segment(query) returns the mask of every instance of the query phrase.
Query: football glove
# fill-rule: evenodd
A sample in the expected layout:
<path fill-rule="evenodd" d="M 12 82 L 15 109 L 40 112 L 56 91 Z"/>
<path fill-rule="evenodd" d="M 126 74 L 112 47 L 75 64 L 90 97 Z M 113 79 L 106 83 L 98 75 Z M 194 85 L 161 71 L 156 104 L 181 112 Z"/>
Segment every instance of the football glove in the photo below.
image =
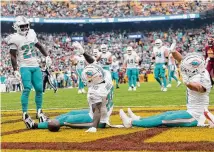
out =
<path fill-rule="evenodd" d="M 177 40 L 173 39 L 173 42 L 170 47 L 170 52 L 175 52 L 176 50 L 175 49 L 176 45 L 176 41 Z"/>
<path fill-rule="evenodd" d="M 20 72 L 16 70 L 15 72 L 14 70 L 14 76 L 18 79 L 22 78 L 21 77 L 20 73 L 18 73 Z"/>
<path fill-rule="evenodd" d="M 52 62 L 51 58 L 48 56 L 47 56 L 45 60 L 46 62 L 46 66 L 49 67 L 51 66 Z"/>
<path fill-rule="evenodd" d="M 75 41 L 72 45 L 75 49 L 76 52 L 74 53 L 79 54 L 81 55 L 85 53 L 83 52 L 85 52 L 83 48 L 79 42 Z"/>
<path fill-rule="evenodd" d="M 89 128 L 87 131 L 84 132 L 89 132 L 93 133 L 97 132 L 97 129 L 94 127 Z"/>

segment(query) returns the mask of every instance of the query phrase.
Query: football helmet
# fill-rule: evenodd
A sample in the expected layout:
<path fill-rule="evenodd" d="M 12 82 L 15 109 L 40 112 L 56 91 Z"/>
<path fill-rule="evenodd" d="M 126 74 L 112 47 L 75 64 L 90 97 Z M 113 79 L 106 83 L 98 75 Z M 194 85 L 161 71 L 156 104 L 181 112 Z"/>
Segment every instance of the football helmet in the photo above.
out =
<path fill-rule="evenodd" d="M 130 46 L 128 46 L 127 49 L 127 54 L 130 55 L 132 54 L 133 48 Z"/>
<path fill-rule="evenodd" d="M 200 74 L 204 72 L 206 68 L 205 64 L 205 60 L 203 56 L 201 54 L 195 53 L 190 53 L 186 55 L 181 62 L 180 68 L 182 76 L 183 75 L 185 75 L 189 77 L 190 78 L 198 74 Z"/>
<path fill-rule="evenodd" d="M 106 44 L 102 44 L 100 48 L 101 48 L 101 52 L 104 53 L 108 52 L 107 51 L 107 45 Z"/>
<path fill-rule="evenodd" d="M 156 39 L 155 42 L 155 46 L 159 48 L 163 45 L 163 43 L 161 39 Z"/>
<path fill-rule="evenodd" d="M 28 32 L 30 28 L 30 23 L 28 19 L 26 17 L 22 16 L 19 16 L 15 18 L 15 21 L 13 25 L 14 30 L 18 31 L 16 32 L 22 35 L 26 35 Z"/>
<path fill-rule="evenodd" d="M 87 65 L 84 69 L 82 73 L 82 79 L 83 83 L 89 87 L 93 85 L 99 84 L 100 83 L 104 81 L 104 79 L 105 75 L 103 70 L 99 65 L 95 64 L 91 64 Z"/>
<path fill-rule="evenodd" d="M 112 61 L 114 62 L 118 61 L 117 60 L 115 56 L 112 56 Z"/>
<path fill-rule="evenodd" d="M 93 56 L 95 57 L 99 56 L 98 55 L 99 50 L 97 49 L 93 49 Z"/>

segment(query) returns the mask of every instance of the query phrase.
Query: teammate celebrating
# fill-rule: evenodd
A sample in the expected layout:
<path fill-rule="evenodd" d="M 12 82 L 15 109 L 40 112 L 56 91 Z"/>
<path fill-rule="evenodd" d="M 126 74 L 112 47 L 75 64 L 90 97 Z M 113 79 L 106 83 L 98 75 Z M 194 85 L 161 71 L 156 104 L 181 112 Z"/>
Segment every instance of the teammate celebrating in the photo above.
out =
<path fill-rule="evenodd" d="M 155 63 L 154 76 L 157 81 L 160 85 L 161 87 L 161 91 L 167 91 L 167 87 L 166 89 L 167 83 L 165 74 L 165 70 L 168 63 L 168 48 L 165 46 L 163 46 L 163 42 L 159 39 L 155 40 L 155 47 L 154 45 L 153 50 L 152 57 L 153 63 L 155 59 Z M 163 81 L 163 85 L 162 82 L 160 78 L 162 78 Z"/>
<path fill-rule="evenodd" d="M 60 126 L 69 126 L 74 128 L 78 127 L 85 128 L 90 128 L 85 132 L 96 132 L 98 127 L 105 128 L 106 124 L 109 124 L 109 118 L 111 114 L 113 109 L 112 94 L 112 90 L 113 88 L 111 76 L 109 71 L 103 69 L 103 68 L 96 64 L 96 62 L 93 57 L 89 56 L 78 42 L 74 42 L 73 45 L 74 48 L 78 49 L 79 53 L 83 55 L 88 63 L 90 63 L 84 69 L 82 73 L 82 79 L 84 83 L 88 86 L 88 93 L 87 98 L 89 106 L 89 110 L 86 110 L 72 111 L 66 114 L 58 116 L 59 117 L 54 118 L 59 121 Z M 35 122 L 31 129 L 39 128 L 40 129 L 48 128 L 48 122 L 38 123 L 38 126 Z"/>
<path fill-rule="evenodd" d="M 98 58 L 97 61 L 99 61 L 103 69 L 110 71 L 110 66 L 112 62 L 112 59 L 111 54 L 112 53 L 108 52 L 107 45 L 103 44 L 102 44 L 100 48 L 102 53 Z"/>
<path fill-rule="evenodd" d="M 214 74 L 214 36 L 212 39 L 211 37 L 208 41 L 208 46 L 206 46 L 205 51 L 206 49 L 205 57 L 206 59 L 207 69 L 210 75 L 212 75 L 211 71 L 212 72 L 213 70 L 213 76 Z M 212 79 L 211 78 L 212 82 L 213 83 L 214 83 Z"/>
<path fill-rule="evenodd" d="M 181 83 L 175 75 L 176 70 L 177 68 L 174 57 L 173 58 L 172 54 L 169 55 L 168 68 L 168 75 L 169 81 L 167 87 L 171 87 L 171 80 L 172 78 L 176 80 L 175 81 L 177 82 L 177 87 L 179 87 Z"/>
<path fill-rule="evenodd" d="M 118 82 L 119 78 L 118 74 L 120 66 L 119 68 L 119 60 L 118 62 L 115 56 L 112 56 L 112 60 L 111 69 L 112 80 L 116 82 L 116 89 L 120 88 L 119 87 Z"/>
<path fill-rule="evenodd" d="M 27 112 L 28 112 L 28 106 L 29 94 L 32 87 L 32 84 L 36 92 L 35 101 L 36 102 L 37 114 L 38 117 L 40 122 L 43 122 L 47 120 L 47 117 L 43 114 L 42 109 L 43 91 L 42 74 L 38 64 L 36 54 L 35 47 L 39 49 L 42 54 L 46 57 L 46 66 L 50 66 L 52 62 L 50 58 L 42 45 L 38 42 L 36 34 L 34 30 L 30 28 L 30 24 L 28 20 L 28 19 L 23 16 L 19 16 L 15 18 L 15 22 L 13 28 L 18 32 L 8 36 L 6 39 L 7 44 L 9 45 L 10 49 L 11 60 L 14 71 L 15 76 L 19 78 L 21 77 L 24 88 L 21 98 L 22 109 L 23 113 L 23 120 L 26 125 L 27 129 L 28 128 L 32 127 L 33 122 L 31 121 L 30 117 Z M 17 60 L 19 61 L 20 70 L 19 74 Z M 18 60 L 17 57 L 17 53 L 18 55 Z"/>
<path fill-rule="evenodd" d="M 173 111 L 169 111 L 155 116 L 144 118 L 137 117 L 129 108 L 128 111 L 130 118 L 126 115 L 122 109 L 120 111 L 120 116 L 123 122 L 124 126 L 128 128 L 132 126 L 145 127 L 155 127 L 164 125 L 170 127 L 185 127 L 204 126 L 205 117 L 204 116 L 204 112 L 206 113 L 206 117 L 208 117 L 207 113 L 210 113 L 207 109 L 209 105 L 209 95 L 211 88 L 211 83 L 209 74 L 205 67 L 205 62 L 204 58 L 200 54 L 194 53 L 189 54 L 184 57 L 182 57 L 180 53 L 174 50 L 174 47 L 176 43 L 174 39 L 173 41 L 172 54 L 175 59 L 180 63 L 181 61 L 181 72 L 183 79 L 184 84 L 187 86 L 187 110 Z"/>
<path fill-rule="evenodd" d="M 74 58 L 74 62 L 75 62 L 74 64 L 76 65 L 76 69 L 78 76 L 78 81 L 79 81 L 78 85 L 79 83 L 78 88 L 78 94 L 85 93 L 84 86 L 84 85 L 81 78 L 82 76 L 82 72 L 85 66 L 86 65 L 84 56 L 82 55 L 76 55 Z"/>
<path fill-rule="evenodd" d="M 124 63 L 123 67 L 124 69 L 127 68 L 127 74 L 129 83 L 129 87 L 128 91 L 136 91 L 136 87 L 137 75 L 137 69 L 136 65 L 138 62 L 138 58 L 136 54 L 134 52 L 133 54 L 133 49 L 130 45 L 128 48 L 127 46 L 127 54 L 124 55 Z"/>

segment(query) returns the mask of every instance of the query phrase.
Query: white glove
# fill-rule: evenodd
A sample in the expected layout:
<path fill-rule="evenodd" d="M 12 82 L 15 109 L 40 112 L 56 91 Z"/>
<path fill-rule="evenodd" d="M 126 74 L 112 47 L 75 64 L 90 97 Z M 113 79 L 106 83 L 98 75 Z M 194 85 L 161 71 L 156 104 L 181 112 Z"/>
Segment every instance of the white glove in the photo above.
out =
<path fill-rule="evenodd" d="M 46 58 L 46 66 L 49 67 L 51 66 L 52 62 L 51 58 L 48 56 Z"/>
<path fill-rule="evenodd" d="M 85 52 L 83 48 L 79 42 L 75 41 L 72 45 L 75 49 L 75 51 L 78 51 L 76 53 L 81 55 L 85 53 L 83 52 Z"/>
<path fill-rule="evenodd" d="M 176 41 L 177 40 L 173 39 L 173 42 L 170 47 L 170 52 L 175 52 L 176 50 L 175 49 L 176 45 Z"/>
<path fill-rule="evenodd" d="M 18 79 L 20 80 L 21 76 L 19 72 L 20 71 L 15 70 L 17 71 L 14 71 L 14 76 Z"/>
<path fill-rule="evenodd" d="M 94 127 L 89 128 L 87 131 L 84 132 L 89 132 L 94 133 L 98 130 Z"/>
<path fill-rule="evenodd" d="M 210 59 L 209 56 L 206 60 L 205 65 L 206 68 Z"/>
<path fill-rule="evenodd" d="M 166 69 L 166 65 L 161 66 L 164 68 L 162 69 Z"/>
<path fill-rule="evenodd" d="M 189 84 L 189 77 L 188 76 L 183 74 L 182 77 L 183 82 L 185 85 Z"/>

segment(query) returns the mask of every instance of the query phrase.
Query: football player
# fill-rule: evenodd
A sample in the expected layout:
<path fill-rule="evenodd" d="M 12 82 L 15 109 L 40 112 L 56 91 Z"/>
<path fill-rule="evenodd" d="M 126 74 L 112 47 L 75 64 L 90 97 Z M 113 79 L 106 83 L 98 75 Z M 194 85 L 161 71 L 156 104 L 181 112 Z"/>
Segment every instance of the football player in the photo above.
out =
<path fill-rule="evenodd" d="M 79 80 L 78 85 L 78 94 L 85 93 L 86 93 L 84 89 L 84 85 L 81 78 L 82 76 L 82 72 L 86 64 L 85 59 L 83 55 L 75 55 L 74 59 L 73 57 L 73 62 L 75 66 L 76 64 L 76 71 L 78 75 L 78 82 Z"/>
<path fill-rule="evenodd" d="M 103 128 L 105 128 L 106 124 L 109 124 L 109 118 L 113 110 L 112 93 L 113 88 L 111 76 L 109 71 L 105 70 L 100 66 L 96 64 L 96 62 L 93 57 L 87 54 L 82 47 L 79 42 L 74 42 L 73 45 L 74 48 L 78 49 L 79 53 L 85 57 L 85 59 L 89 64 L 84 69 L 82 73 L 82 80 L 88 87 L 87 99 L 88 101 L 89 106 L 89 110 L 84 110 L 72 111 L 66 114 L 61 115 L 55 118 L 55 119 L 59 121 L 61 127 L 62 126 L 69 126 L 73 128 L 81 127 L 82 128 L 90 128 L 85 132 L 96 132 L 98 127 Z M 48 122 L 45 122 L 37 124 L 35 122 L 31 129 L 39 128 L 40 129 L 48 128 Z"/>
<path fill-rule="evenodd" d="M 112 62 L 110 70 L 111 68 L 111 72 L 112 80 L 116 82 L 116 89 L 120 88 L 119 87 L 118 83 L 119 79 L 118 73 L 120 68 L 119 65 L 119 61 L 116 60 L 118 59 L 114 56 L 112 56 Z"/>
<path fill-rule="evenodd" d="M 98 58 L 97 61 L 99 61 L 103 69 L 110 71 L 110 66 L 112 62 L 112 56 L 110 52 L 109 52 L 106 44 L 102 44 L 100 48 L 102 53 L 101 54 Z"/>
<path fill-rule="evenodd" d="M 127 46 L 127 54 L 124 55 L 124 63 L 123 68 L 126 69 L 127 69 L 127 73 L 129 86 L 128 91 L 136 91 L 136 87 L 137 75 L 137 68 L 136 64 L 138 64 L 138 55 L 137 57 L 136 53 L 133 53 L 133 49 L 130 45 L 128 48 Z"/>
<path fill-rule="evenodd" d="M 46 66 L 50 66 L 52 62 L 50 57 L 48 55 L 43 46 L 38 41 L 35 31 L 32 29 L 30 29 L 30 23 L 26 17 L 22 16 L 19 16 L 15 18 L 14 26 L 13 27 L 16 31 L 16 33 L 9 35 L 6 39 L 6 41 L 9 46 L 10 50 L 11 60 L 15 76 L 19 79 L 21 77 L 22 82 L 24 89 L 21 97 L 21 101 L 23 114 L 23 120 L 26 125 L 27 129 L 28 128 L 32 127 L 33 122 L 31 120 L 29 115 L 28 114 L 28 103 L 30 91 L 32 87 L 33 86 L 36 92 L 35 98 L 37 113 L 40 122 L 46 121 L 48 119 L 44 114 L 42 111 L 43 92 L 42 73 L 38 64 L 36 54 L 36 48 L 38 48 L 41 53 L 46 57 Z M 20 73 L 18 70 L 18 65 L 17 61 L 19 61 Z"/>
<path fill-rule="evenodd" d="M 213 70 L 213 76 L 214 74 L 214 36 L 208 40 L 208 46 L 206 46 L 205 51 L 206 51 L 205 55 L 207 67 L 207 69 L 210 75 L 212 75 L 211 71 L 212 72 Z M 212 82 L 213 84 L 214 82 L 211 78 Z"/>
<path fill-rule="evenodd" d="M 177 86 L 175 87 L 179 87 L 181 84 L 181 83 L 175 75 L 177 67 L 175 61 L 175 60 L 171 53 L 169 54 L 168 69 L 168 75 L 169 81 L 167 87 L 171 87 L 171 82 L 172 78 L 175 79 L 176 83 L 177 81 Z"/>
<path fill-rule="evenodd" d="M 156 39 L 155 42 L 155 46 L 153 48 L 152 58 L 152 62 L 155 62 L 154 76 L 157 81 L 160 85 L 161 87 L 161 91 L 167 91 L 167 82 L 165 74 L 166 67 L 168 63 L 168 49 L 165 45 L 164 47 L 162 40 L 158 39 Z M 161 80 L 161 79 L 163 80 L 163 85 Z"/>
<path fill-rule="evenodd" d="M 204 112 L 208 112 L 209 100 L 209 95 L 211 88 L 211 82 L 209 74 L 207 70 L 206 70 L 204 57 L 201 55 L 196 53 L 192 53 L 188 54 L 184 57 L 178 52 L 174 49 L 176 44 L 176 40 L 173 40 L 173 48 L 171 45 L 171 51 L 173 56 L 180 64 L 183 81 L 187 88 L 187 110 L 173 111 L 169 111 L 158 115 L 145 118 L 141 118 L 140 116 L 136 116 L 129 108 L 128 113 L 130 117 L 127 116 L 121 108 L 120 112 L 120 116 L 123 122 L 124 126 L 128 128 L 132 126 L 143 127 L 157 127 L 163 125 L 169 127 L 187 127 L 204 126 L 205 119 Z"/>

